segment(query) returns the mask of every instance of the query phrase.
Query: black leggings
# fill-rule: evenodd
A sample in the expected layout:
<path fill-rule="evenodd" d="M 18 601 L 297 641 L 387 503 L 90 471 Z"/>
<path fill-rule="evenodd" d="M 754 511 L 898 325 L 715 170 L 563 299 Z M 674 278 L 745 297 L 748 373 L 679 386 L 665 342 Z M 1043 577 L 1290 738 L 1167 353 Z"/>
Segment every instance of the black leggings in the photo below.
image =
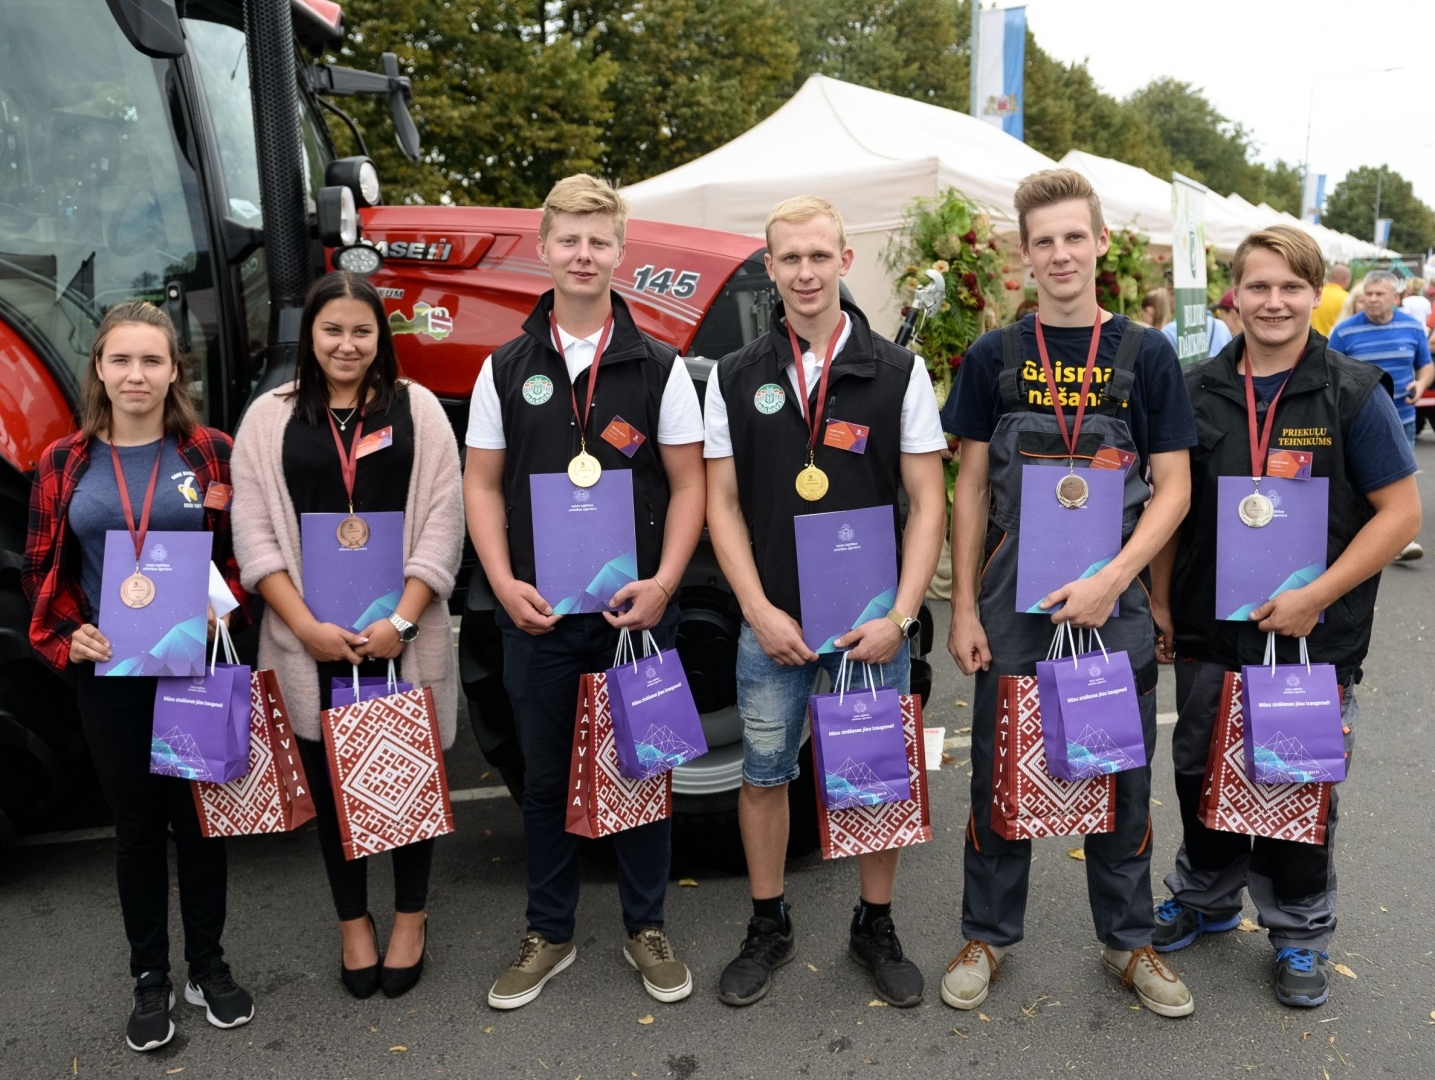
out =
<path fill-rule="evenodd" d="M 172 833 L 175 842 L 180 905 L 190 977 L 204 974 L 212 960 L 223 956 L 220 940 L 226 917 L 227 862 L 224 838 L 203 838 L 189 781 L 149 773 L 149 766 L 156 679 L 151 677 L 96 677 L 93 663 L 75 664 L 75 685 L 85 738 L 105 797 L 115 821 L 117 884 L 130 955 L 131 976 L 169 971 L 167 841 Z"/>
<path fill-rule="evenodd" d="M 337 916 L 342 921 L 363 918 L 368 909 L 367 881 L 368 858 L 345 859 L 324 742 L 296 738 L 315 806 L 318 833 Z M 434 847 L 433 838 L 393 849 L 394 910 L 405 914 L 425 911 Z"/>

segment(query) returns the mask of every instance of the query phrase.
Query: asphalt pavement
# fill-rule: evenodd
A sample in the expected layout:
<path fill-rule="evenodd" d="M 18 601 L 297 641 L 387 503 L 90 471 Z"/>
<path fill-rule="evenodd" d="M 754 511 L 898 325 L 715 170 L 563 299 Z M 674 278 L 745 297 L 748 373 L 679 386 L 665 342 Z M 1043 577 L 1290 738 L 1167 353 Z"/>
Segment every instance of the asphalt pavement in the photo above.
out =
<path fill-rule="evenodd" d="M 947 726 L 951 757 L 930 779 L 935 841 L 904 852 L 894 914 L 906 951 L 927 974 L 926 1002 L 908 1011 L 879 1005 L 864 971 L 845 956 L 845 934 L 857 893 L 856 866 L 808 855 L 790 862 L 787 889 L 798 934 L 798 955 L 763 1001 L 742 1011 L 721 1006 L 714 991 L 721 967 L 736 954 L 750 910 L 745 881 L 703 866 L 701 851 L 680 853 L 682 877 L 668 891 L 668 929 L 697 986 L 688 1001 L 666 1006 L 648 998 L 622 956 L 614 864 L 599 851 L 585 861 L 576 964 L 525 1009 L 499 1014 L 485 1005 L 488 985 L 512 959 L 525 924 L 520 814 L 485 767 L 464 722 L 449 764 L 452 786 L 469 794 L 455 805 L 456 834 L 439 841 L 431 888 L 428 963 L 421 985 L 404 999 L 353 1001 L 338 984 L 338 938 L 314 832 L 231 841 L 227 957 L 257 1000 L 257 1017 L 246 1027 L 221 1032 L 180 999 L 173 1043 L 148 1055 L 133 1054 L 123 1042 L 132 986 L 114 885 L 112 838 L 52 843 L 0 850 L 0 1079 L 91 1076 L 215 1078 L 472 1077 L 480 1078 L 927 1077 L 1279 1077 L 1283 1080 L 1435 1076 L 1435 945 L 1430 825 L 1435 816 L 1435 747 L 1430 682 L 1435 600 L 1435 514 L 1421 537 L 1432 555 L 1385 571 L 1350 774 L 1342 794 L 1339 835 L 1340 923 L 1330 957 L 1344 967 L 1324 1008 L 1293 1011 L 1274 1002 L 1270 982 L 1271 950 L 1262 933 L 1237 931 L 1204 940 L 1170 957 L 1196 996 L 1195 1015 L 1177 1021 L 1150 1014 L 1100 966 L 1075 839 L 1036 842 L 1026 932 L 980 1014 L 954 1012 L 940 1001 L 936 984 L 960 943 L 961 851 L 968 801 L 963 729 L 970 726 L 971 685 L 938 647 L 928 726 Z M 1179 816 L 1171 779 L 1172 678 L 1163 671 L 1153 805 L 1156 895 L 1179 842 Z M 388 859 L 374 858 L 370 894 L 382 935 L 387 932 Z M 1425 436 L 1417 450 L 1423 499 L 1435 506 L 1435 442 Z M 178 905 L 171 906 L 172 942 L 181 955 Z M 948 611 L 937 603 L 940 643 Z"/>

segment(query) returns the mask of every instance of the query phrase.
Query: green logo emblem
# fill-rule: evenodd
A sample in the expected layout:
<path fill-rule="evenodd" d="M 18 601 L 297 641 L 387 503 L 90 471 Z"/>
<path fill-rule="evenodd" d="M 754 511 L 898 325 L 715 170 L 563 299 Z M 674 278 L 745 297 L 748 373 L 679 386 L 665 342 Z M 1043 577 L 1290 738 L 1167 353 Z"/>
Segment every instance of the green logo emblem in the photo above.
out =
<path fill-rule="evenodd" d="M 392 334 L 421 334 L 429 336 L 436 341 L 442 340 L 451 334 L 453 329 L 453 320 L 447 308 L 442 306 L 433 306 L 423 301 L 417 301 L 414 306 L 413 318 L 405 317 L 400 310 L 390 314 L 389 323 Z"/>
<path fill-rule="evenodd" d="M 525 401 L 532 405 L 542 405 L 551 399 L 554 391 L 553 382 L 545 375 L 536 375 L 525 381 L 522 392 Z"/>
<path fill-rule="evenodd" d="M 782 387 L 775 383 L 767 383 L 758 388 L 754 396 L 754 405 L 759 412 L 765 415 L 771 415 L 779 411 L 784 406 L 786 394 Z"/>

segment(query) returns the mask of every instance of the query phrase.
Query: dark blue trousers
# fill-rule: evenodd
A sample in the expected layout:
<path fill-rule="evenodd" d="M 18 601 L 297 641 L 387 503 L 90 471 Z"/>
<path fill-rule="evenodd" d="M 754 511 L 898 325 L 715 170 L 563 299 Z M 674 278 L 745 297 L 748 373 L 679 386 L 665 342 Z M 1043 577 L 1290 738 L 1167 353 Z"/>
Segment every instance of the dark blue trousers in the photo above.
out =
<path fill-rule="evenodd" d="M 527 860 L 528 928 L 553 943 L 565 943 L 573 938 L 579 890 L 581 838 L 565 831 L 570 761 L 580 676 L 612 667 L 619 634 L 599 614 L 565 615 L 548 634 L 533 636 L 517 628 L 500 607 L 496 615 L 504 641 L 504 682 L 513 706 L 518 737 L 525 761 L 524 822 Z M 619 873 L 619 891 L 624 923 L 629 933 L 664 925 L 664 902 L 671 859 L 671 821 L 663 820 L 612 836 Z M 674 648 L 679 611 L 671 604 L 652 633 L 660 649 Z"/>

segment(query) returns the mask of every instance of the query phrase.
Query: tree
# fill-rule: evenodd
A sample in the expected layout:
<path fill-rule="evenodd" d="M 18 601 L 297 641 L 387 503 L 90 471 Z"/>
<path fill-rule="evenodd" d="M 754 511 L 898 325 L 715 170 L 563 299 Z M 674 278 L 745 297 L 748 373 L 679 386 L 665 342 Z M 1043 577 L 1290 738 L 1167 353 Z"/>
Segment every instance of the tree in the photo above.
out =
<path fill-rule="evenodd" d="M 1412 184 L 1393 170 L 1383 166 L 1358 168 L 1348 172 L 1328 197 L 1321 218 L 1321 225 L 1362 238 L 1372 237 L 1376 210 L 1377 180 L 1379 184 L 1379 217 L 1392 219 L 1389 247 L 1402 252 L 1423 252 L 1435 246 L 1435 212 L 1414 195 Z"/>

